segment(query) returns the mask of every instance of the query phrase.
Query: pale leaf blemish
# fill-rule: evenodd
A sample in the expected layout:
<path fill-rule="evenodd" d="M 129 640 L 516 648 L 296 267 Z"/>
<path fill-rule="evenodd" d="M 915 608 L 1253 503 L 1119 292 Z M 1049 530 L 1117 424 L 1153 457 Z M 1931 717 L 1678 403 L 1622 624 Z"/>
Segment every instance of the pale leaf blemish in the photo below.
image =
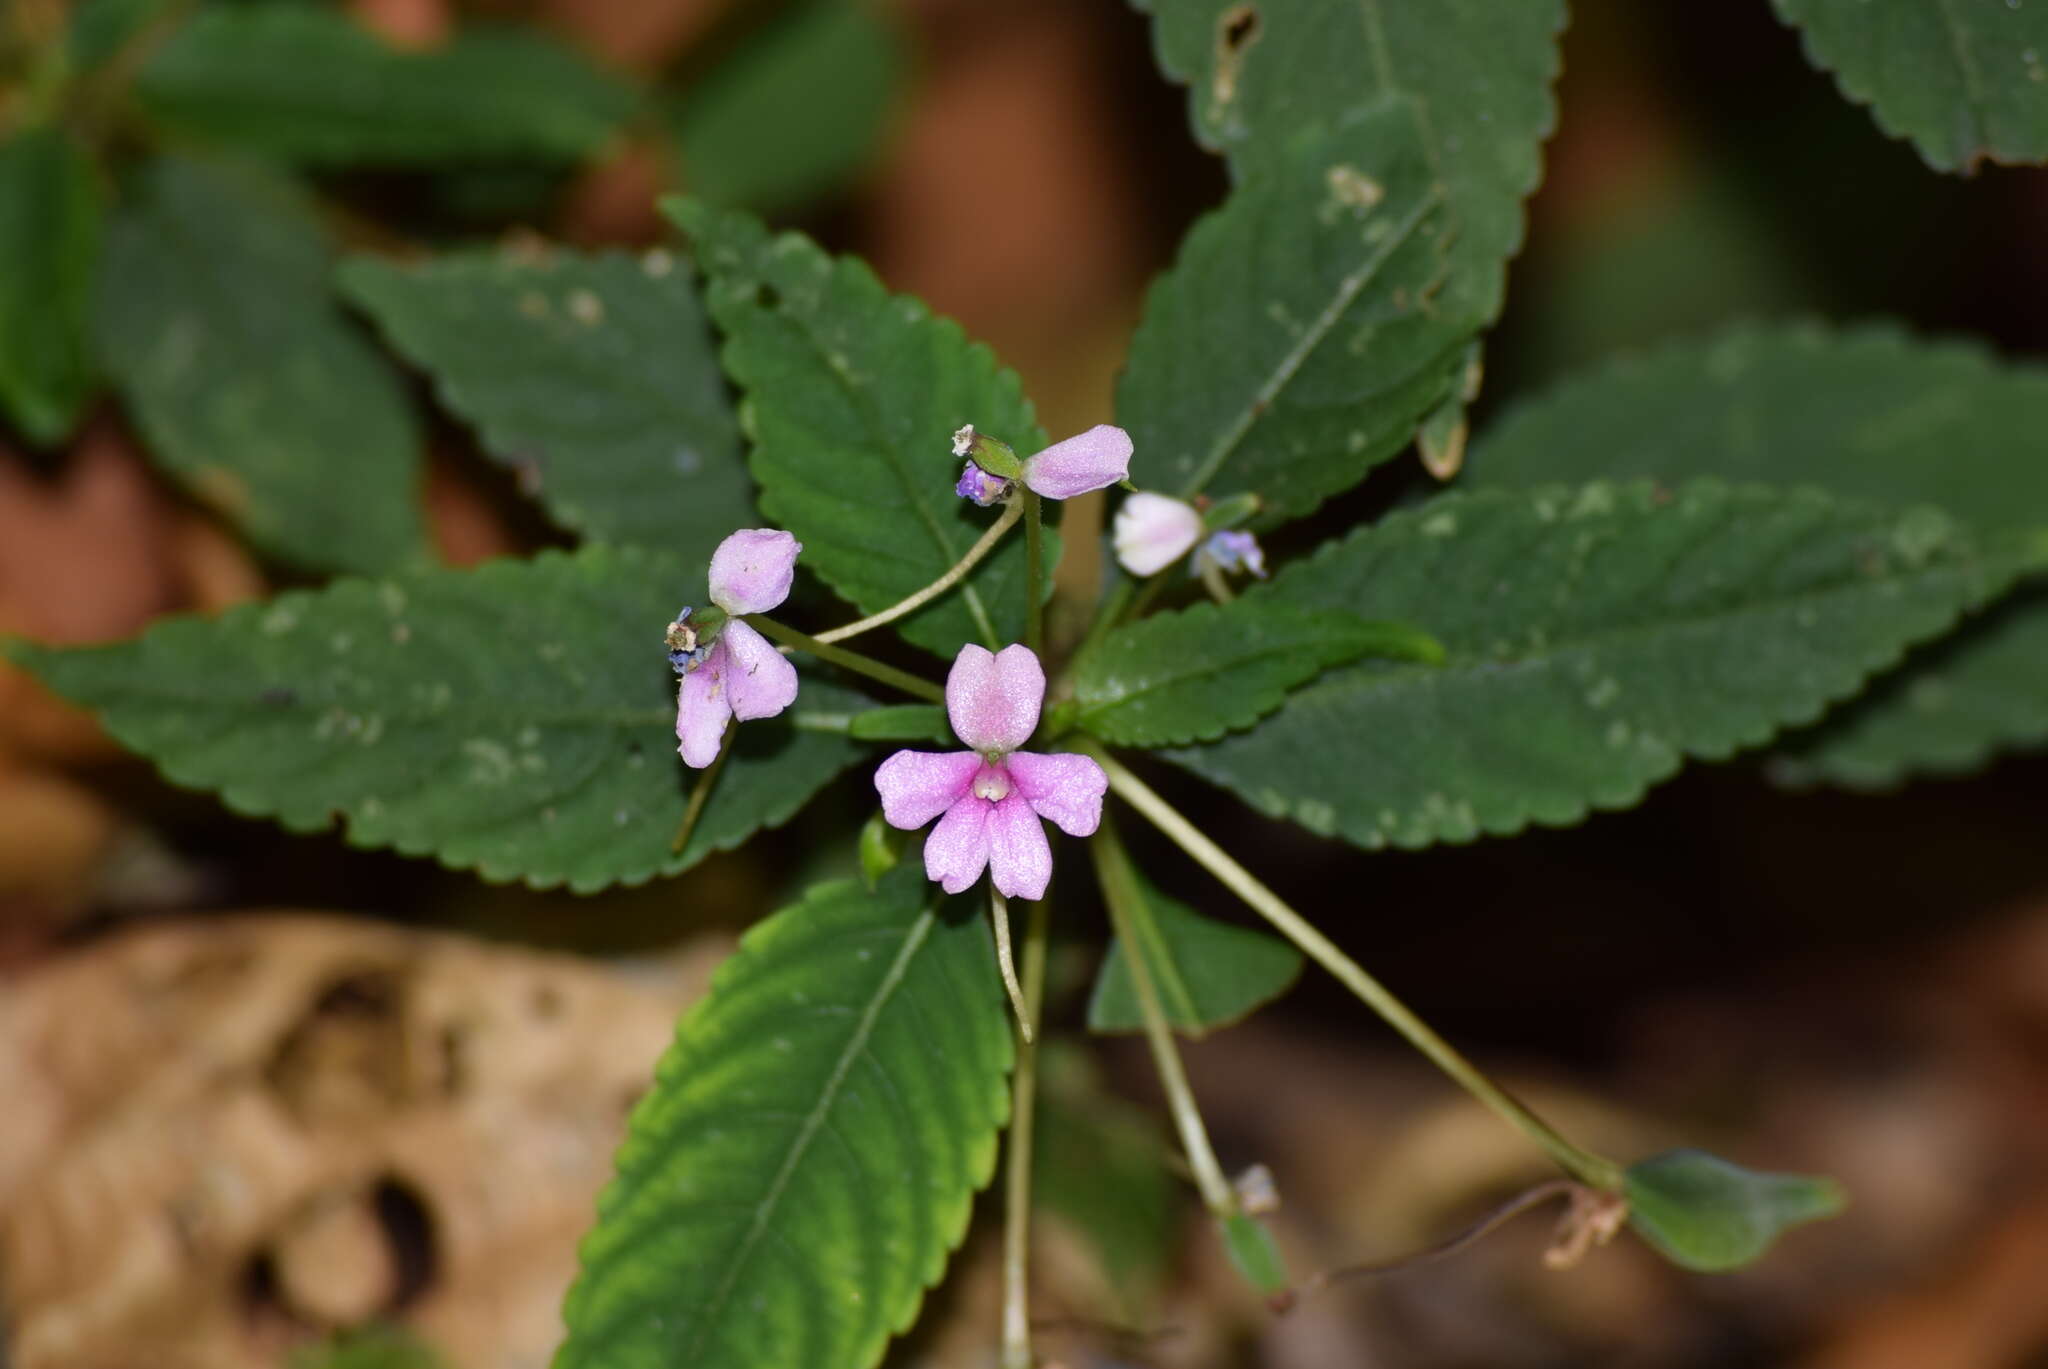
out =
<path fill-rule="evenodd" d="M 605 311 L 603 301 L 592 291 L 586 288 L 580 288 L 570 292 L 566 301 L 569 314 L 578 322 L 587 327 L 596 327 L 604 321 Z"/>
<path fill-rule="evenodd" d="M 1296 817 L 1300 823 L 1314 831 L 1327 833 L 1335 830 L 1336 812 L 1331 804 L 1318 800 L 1301 800 L 1296 807 Z"/>
<path fill-rule="evenodd" d="M 672 254 L 665 249 L 655 248 L 648 251 L 642 256 L 642 268 L 646 275 L 653 279 L 664 279 L 674 270 L 675 260 Z"/>
<path fill-rule="evenodd" d="M 1619 749 L 1628 745 L 1632 738 L 1632 730 L 1627 722 L 1617 719 L 1610 723 L 1605 733 L 1606 744 L 1611 748 Z"/>
<path fill-rule="evenodd" d="M 265 613 L 259 621 L 259 628 L 265 635 L 276 636 L 290 631 L 298 625 L 298 615 L 292 608 L 285 606 L 277 606 Z"/>
<path fill-rule="evenodd" d="M 1215 59 L 1210 91 L 1212 118 L 1219 116 L 1235 99 L 1245 56 L 1261 37 L 1261 22 L 1256 8 L 1250 4 L 1238 4 L 1227 9 L 1218 17 L 1215 46 Z"/>
<path fill-rule="evenodd" d="M 508 781 L 515 775 L 515 763 L 509 750 L 501 744 L 487 739 L 475 738 L 463 742 L 461 749 L 469 762 L 468 779 L 471 784 L 498 785 Z"/>
<path fill-rule="evenodd" d="M 1420 530 L 1424 536 L 1439 538 L 1450 536 L 1456 532 L 1458 525 L 1457 514 L 1452 511 L 1442 511 L 1425 518 L 1420 525 Z"/>
<path fill-rule="evenodd" d="M 1385 199 L 1385 189 L 1381 184 L 1350 164 L 1340 163 L 1329 168 L 1324 176 L 1332 207 L 1346 209 L 1359 215 L 1369 212 Z"/>
<path fill-rule="evenodd" d="M 1619 682 L 1612 677 L 1605 677 L 1598 681 L 1586 692 L 1585 699 L 1586 704 L 1594 709 L 1604 708 L 1618 697 L 1620 690 Z"/>

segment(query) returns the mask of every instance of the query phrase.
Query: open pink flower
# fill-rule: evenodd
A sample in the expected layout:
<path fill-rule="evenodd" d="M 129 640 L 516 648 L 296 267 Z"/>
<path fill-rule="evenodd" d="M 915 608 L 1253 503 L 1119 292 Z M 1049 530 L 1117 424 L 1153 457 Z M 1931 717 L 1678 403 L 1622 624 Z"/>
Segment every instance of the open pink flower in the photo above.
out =
<path fill-rule="evenodd" d="M 730 615 L 709 647 L 689 655 L 679 687 L 677 727 L 678 750 L 687 765 L 701 769 L 716 760 L 729 719 L 752 720 L 774 716 L 794 702 L 799 684 L 793 666 L 755 629 L 740 619 L 742 614 L 766 612 L 787 598 L 800 545 L 788 531 L 749 529 L 730 534 L 715 551 L 708 570 L 711 600 Z"/>
<path fill-rule="evenodd" d="M 1053 862 L 1041 819 L 1048 819 L 1072 836 L 1092 835 L 1100 823 L 1106 776 L 1094 759 L 1078 755 L 1017 751 L 1036 728 L 1045 688 L 1045 676 L 1036 654 L 1020 644 L 994 654 L 975 644 L 962 647 L 949 674 L 945 694 L 952 729 L 972 750 L 948 754 L 901 750 L 882 763 L 874 777 L 888 823 L 911 830 L 939 817 L 923 849 L 927 874 L 950 894 L 964 891 L 988 868 L 997 889 L 1007 897 L 1034 899 L 1044 896 Z"/>
<path fill-rule="evenodd" d="M 1049 446 L 1020 462 L 1007 444 L 979 432 L 970 423 L 954 433 L 953 453 L 968 460 L 956 485 L 957 495 L 985 507 L 1007 498 L 1017 478 L 1042 498 L 1064 500 L 1126 480 L 1134 443 L 1125 430 L 1105 423 Z"/>

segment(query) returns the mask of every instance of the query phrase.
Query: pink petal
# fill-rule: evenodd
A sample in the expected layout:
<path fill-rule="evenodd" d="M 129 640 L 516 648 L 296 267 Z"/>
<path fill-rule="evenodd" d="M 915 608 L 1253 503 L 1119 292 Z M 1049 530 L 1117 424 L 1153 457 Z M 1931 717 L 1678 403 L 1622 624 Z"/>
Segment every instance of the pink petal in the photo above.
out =
<path fill-rule="evenodd" d="M 1004 764 L 1017 792 L 1039 814 L 1073 836 L 1089 836 L 1100 824 L 1103 800 L 1107 787 L 1106 775 L 1093 759 L 1083 755 L 1017 752 L 1007 757 Z"/>
<path fill-rule="evenodd" d="M 764 612 L 781 604 L 790 592 L 795 561 L 802 548 L 790 532 L 767 529 L 742 529 L 728 536 L 714 552 L 709 568 L 709 589 L 712 601 L 732 615 Z"/>
<path fill-rule="evenodd" d="M 728 655 L 722 640 L 714 644 L 704 663 L 679 681 L 677 733 L 680 744 L 678 750 L 687 765 L 701 769 L 711 764 L 718 754 L 723 733 L 733 713 L 726 689 Z"/>
<path fill-rule="evenodd" d="M 988 825 L 990 815 L 995 806 L 984 800 L 968 796 L 960 799 L 949 808 L 928 836 L 924 848 L 925 867 L 929 878 L 939 882 L 946 893 L 961 893 L 977 880 L 988 861 L 990 852 Z"/>
<path fill-rule="evenodd" d="M 727 652 L 728 670 L 725 683 L 732 713 L 742 721 L 773 717 L 794 702 L 798 689 L 798 678 L 792 664 L 754 628 L 739 620 L 729 620 L 722 630 L 716 647 Z"/>
<path fill-rule="evenodd" d="M 982 752 L 1003 752 L 1024 744 L 1036 727 L 1046 681 L 1038 658 L 1026 646 L 1012 645 L 996 655 L 977 645 L 963 645 L 949 674 L 945 692 L 950 723 L 956 735 L 968 746 Z"/>
<path fill-rule="evenodd" d="M 1049 845 L 1039 818 L 1021 794 L 1016 793 L 994 805 L 986 827 L 989 867 L 995 887 L 1009 898 L 1042 899 L 1052 874 L 1052 859 Z"/>
<path fill-rule="evenodd" d="M 1063 499 L 1106 487 L 1126 478 L 1134 444 L 1126 431 L 1111 425 L 1100 425 L 1048 447 L 1025 461 L 1024 481 L 1031 490 L 1046 498 Z"/>
<path fill-rule="evenodd" d="M 982 760 L 975 752 L 931 753 L 908 750 L 897 751 L 880 765 L 873 780 L 882 800 L 885 819 L 893 826 L 907 830 L 921 827 L 965 796 Z"/>
<path fill-rule="evenodd" d="M 1201 514 L 1184 501 L 1142 490 L 1125 498 L 1114 519 L 1113 540 L 1116 555 L 1123 568 L 1134 576 L 1151 576 L 1180 558 L 1200 539 L 1204 527 Z"/>

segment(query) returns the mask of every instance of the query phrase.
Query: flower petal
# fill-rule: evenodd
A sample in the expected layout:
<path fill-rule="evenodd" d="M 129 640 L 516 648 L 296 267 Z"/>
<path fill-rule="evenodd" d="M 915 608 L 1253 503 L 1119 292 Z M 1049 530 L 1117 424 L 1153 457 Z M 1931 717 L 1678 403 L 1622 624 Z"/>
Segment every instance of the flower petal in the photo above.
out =
<path fill-rule="evenodd" d="M 701 770 L 716 759 L 732 708 L 725 689 L 729 658 L 723 641 L 714 644 L 704 662 L 679 681 L 677 733 L 680 744 L 678 750 L 687 765 Z"/>
<path fill-rule="evenodd" d="M 1047 447 L 1025 461 L 1024 482 L 1032 490 L 1045 498 L 1064 499 L 1106 487 L 1126 478 L 1134 444 L 1126 431 L 1106 423 Z"/>
<path fill-rule="evenodd" d="M 798 690 L 798 678 L 791 662 L 750 625 L 736 619 L 728 621 L 721 631 L 718 643 L 727 653 L 726 689 L 732 712 L 740 720 L 753 720 L 775 716 L 793 702 Z"/>
<path fill-rule="evenodd" d="M 1097 762 L 1084 755 L 1017 752 L 1006 758 L 1005 765 L 1016 791 L 1042 817 L 1052 821 L 1067 834 L 1078 837 L 1092 835 L 1100 824 L 1103 800 L 1107 787 L 1107 777 Z"/>
<path fill-rule="evenodd" d="M 790 592 L 794 566 L 802 545 L 789 532 L 769 529 L 741 529 L 728 536 L 714 552 L 709 568 L 709 589 L 712 600 L 732 615 L 764 612 L 781 604 Z"/>
<path fill-rule="evenodd" d="M 1052 855 L 1041 822 L 1022 795 L 1016 793 L 994 805 L 987 822 L 988 863 L 995 887 L 1008 898 L 1042 899 L 1052 874 Z"/>
<path fill-rule="evenodd" d="M 1114 519 L 1113 540 L 1116 557 L 1127 572 L 1140 577 L 1153 575 L 1184 555 L 1202 535 L 1204 524 L 1200 513 L 1184 501 L 1147 491 L 1139 491 L 1125 498 Z"/>
<path fill-rule="evenodd" d="M 883 804 L 884 817 L 892 826 L 907 830 L 918 828 L 945 811 L 968 793 L 969 787 L 983 761 L 975 752 L 932 753 L 901 749 L 883 762 L 876 772 L 874 782 Z"/>
<path fill-rule="evenodd" d="M 989 858 L 988 820 L 995 805 L 968 795 L 952 805 L 927 837 L 924 854 L 927 877 L 938 882 L 948 894 L 963 892 L 978 879 Z"/>
<path fill-rule="evenodd" d="M 1036 655 L 1022 645 L 1011 645 L 996 655 L 973 643 L 962 647 L 950 671 L 945 692 L 949 718 L 954 731 L 963 743 L 978 751 L 1002 753 L 1023 744 L 1035 729 L 1045 689 L 1045 675 Z"/>

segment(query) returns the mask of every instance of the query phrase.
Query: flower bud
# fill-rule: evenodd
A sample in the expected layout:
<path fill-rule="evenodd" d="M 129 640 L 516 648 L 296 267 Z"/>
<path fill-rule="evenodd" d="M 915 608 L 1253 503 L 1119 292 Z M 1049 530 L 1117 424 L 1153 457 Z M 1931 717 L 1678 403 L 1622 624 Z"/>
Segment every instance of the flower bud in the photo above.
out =
<path fill-rule="evenodd" d="M 1141 577 L 1153 575 L 1190 551 L 1204 531 L 1202 515 L 1187 503 L 1162 495 L 1142 490 L 1126 498 L 1115 515 L 1112 540 L 1118 560 L 1128 573 Z"/>

